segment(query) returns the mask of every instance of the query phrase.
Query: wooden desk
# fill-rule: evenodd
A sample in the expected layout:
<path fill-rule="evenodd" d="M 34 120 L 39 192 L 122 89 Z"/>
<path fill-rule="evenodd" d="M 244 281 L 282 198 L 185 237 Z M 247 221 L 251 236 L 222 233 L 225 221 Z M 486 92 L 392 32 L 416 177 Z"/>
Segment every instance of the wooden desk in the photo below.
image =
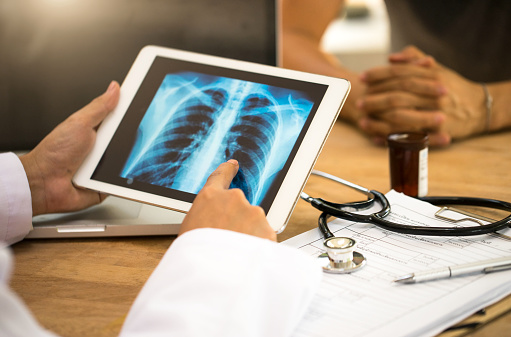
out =
<path fill-rule="evenodd" d="M 63 336 L 117 336 L 132 302 L 174 238 L 170 237 L 131 238 L 44 240 L 27 240 L 13 246 L 17 265 L 11 282 L 12 287 L 23 299 L 43 326 Z M 467 195 L 500 199 L 511 201 L 511 176 L 509 169 L 511 162 L 511 132 L 476 138 L 455 144 L 447 149 L 429 151 L 429 195 Z M 357 131 L 346 125 L 337 123 L 318 161 L 316 168 L 369 188 L 385 192 L 389 190 L 389 176 L 387 150 L 373 145 Z M 511 324 L 511 296 L 489 308 L 485 316 L 475 315 L 468 320 L 490 320 L 477 330 L 472 330 L 471 336 L 500 336 L 509 335 Z M 299 201 L 286 230 L 277 238 L 281 241 L 316 227 L 318 212 L 303 201 Z M 336 200 L 343 201 L 360 196 L 343 189 L 326 191 L 321 187 L 326 181 L 312 177 L 305 188 L 310 195 L 318 194 Z M 457 336 L 467 333 L 467 329 L 441 334 L 445 336 Z"/>

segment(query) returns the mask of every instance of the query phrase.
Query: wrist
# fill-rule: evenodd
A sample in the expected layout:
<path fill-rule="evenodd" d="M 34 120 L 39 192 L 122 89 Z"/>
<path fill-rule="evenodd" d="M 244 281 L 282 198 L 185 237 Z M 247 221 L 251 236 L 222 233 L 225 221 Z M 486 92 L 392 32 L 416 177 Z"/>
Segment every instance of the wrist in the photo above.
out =
<path fill-rule="evenodd" d="M 342 109 L 340 115 L 341 119 L 350 123 L 354 125 L 358 125 L 358 123 L 362 118 L 366 116 L 361 103 L 363 101 L 364 95 L 366 91 L 366 86 L 363 82 L 358 79 L 358 75 L 354 76 L 350 76 L 349 80 L 351 84 L 350 92 Z"/>
<path fill-rule="evenodd" d="M 45 198 L 44 189 L 44 180 L 40 170 L 37 164 L 37 162 L 32 153 L 28 153 L 28 154 L 21 156 L 20 160 L 24 168 L 28 181 L 31 194 L 32 204 L 32 210 L 33 216 L 44 213 Z"/>
<path fill-rule="evenodd" d="M 497 131 L 511 128 L 511 114 L 509 113 L 511 101 L 511 97 L 509 93 L 511 89 L 511 82 L 500 82 L 496 83 L 491 83 L 487 84 L 488 90 L 493 99 L 492 110 L 491 118 L 489 126 L 489 131 Z"/>
<path fill-rule="evenodd" d="M 484 95 L 485 120 L 485 132 L 489 132 L 492 131 L 492 126 L 493 104 L 493 98 L 488 87 L 486 83 L 480 83 L 483 89 Z"/>
<path fill-rule="evenodd" d="M 348 98 L 343 107 L 339 116 L 340 119 L 346 122 L 351 124 L 356 125 L 361 118 L 363 114 L 363 112 L 359 109 L 357 105 L 357 101 L 354 98 L 350 99 Z"/>

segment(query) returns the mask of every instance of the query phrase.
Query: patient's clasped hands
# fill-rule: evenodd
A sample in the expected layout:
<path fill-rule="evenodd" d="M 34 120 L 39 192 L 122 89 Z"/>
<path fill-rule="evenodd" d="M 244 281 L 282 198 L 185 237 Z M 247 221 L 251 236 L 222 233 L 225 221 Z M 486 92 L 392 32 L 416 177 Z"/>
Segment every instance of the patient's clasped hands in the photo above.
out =
<path fill-rule="evenodd" d="M 425 131 L 429 133 L 430 146 L 445 146 L 450 144 L 453 139 L 459 139 L 485 132 L 488 127 L 486 101 L 486 97 L 481 84 L 467 80 L 455 72 L 439 64 L 431 57 L 426 55 L 415 47 L 407 47 L 402 51 L 389 56 L 389 65 L 371 69 L 361 74 L 361 79 L 367 86 L 365 95 L 357 101 L 357 107 L 364 112 L 357 122 L 359 127 L 370 136 L 376 143 L 383 144 L 387 134 L 395 132 L 412 131 Z"/>

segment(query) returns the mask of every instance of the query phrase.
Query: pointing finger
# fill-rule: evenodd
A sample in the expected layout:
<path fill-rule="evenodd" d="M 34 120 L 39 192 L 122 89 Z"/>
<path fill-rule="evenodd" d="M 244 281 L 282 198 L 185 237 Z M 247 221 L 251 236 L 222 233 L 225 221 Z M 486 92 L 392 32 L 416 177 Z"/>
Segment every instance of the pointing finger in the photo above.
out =
<path fill-rule="evenodd" d="M 237 161 L 233 159 L 231 159 L 224 163 L 220 164 L 216 170 L 210 175 L 205 184 L 204 187 L 210 186 L 214 186 L 226 189 L 229 187 L 234 177 L 238 171 L 239 165 Z"/>

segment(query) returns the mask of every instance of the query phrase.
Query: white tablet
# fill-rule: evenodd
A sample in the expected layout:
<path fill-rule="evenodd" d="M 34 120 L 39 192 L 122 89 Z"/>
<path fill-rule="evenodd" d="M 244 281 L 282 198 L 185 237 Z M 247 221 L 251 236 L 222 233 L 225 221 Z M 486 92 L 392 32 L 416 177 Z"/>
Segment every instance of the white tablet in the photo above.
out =
<path fill-rule="evenodd" d="M 258 205 L 264 209 L 271 227 L 278 233 L 283 230 L 317 158 L 348 94 L 350 85 L 346 80 L 293 71 L 280 68 L 148 45 L 141 51 L 122 85 L 120 100 L 115 110 L 107 117 L 98 130 L 95 146 L 75 176 L 74 181 L 77 185 L 109 194 L 183 212 L 188 212 L 195 197 L 212 171 L 220 164 L 232 158 L 238 160 L 241 168 L 230 186 L 242 189 L 251 204 Z"/>

